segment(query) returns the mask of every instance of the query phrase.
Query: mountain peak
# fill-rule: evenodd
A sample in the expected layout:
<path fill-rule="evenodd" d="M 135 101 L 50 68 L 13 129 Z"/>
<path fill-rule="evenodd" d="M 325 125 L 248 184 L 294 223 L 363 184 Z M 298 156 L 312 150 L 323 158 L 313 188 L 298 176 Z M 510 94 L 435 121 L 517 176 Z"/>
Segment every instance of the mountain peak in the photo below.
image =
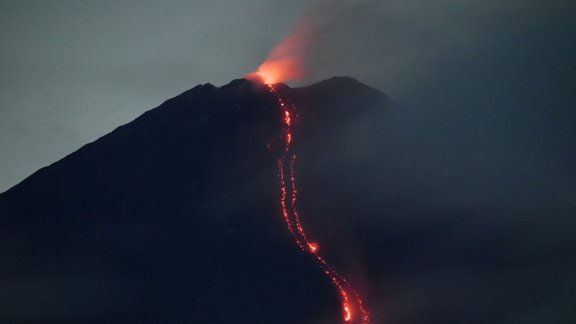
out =
<path fill-rule="evenodd" d="M 55 273 L 75 278 L 94 273 L 95 282 L 80 282 L 71 290 L 35 288 L 28 300 L 37 305 L 49 304 L 60 309 L 77 298 L 76 291 L 93 291 L 97 285 L 97 302 L 86 295 L 82 305 L 83 313 L 70 312 L 62 316 L 73 322 L 93 322 L 97 317 L 111 323 L 121 317 L 123 323 L 166 322 L 166 318 L 201 318 L 210 323 L 254 322 L 301 323 L 323 316 L 326 309 L 338 309 L 338 299 L 314 264 L 293 247 L 279 211 L 277 162 L 274 148 L 285 125 L 277 96 L 280 92 L 298 111 L 294 150 L 299 153 L 298 167 L 303 170 L 302 193 L 324 184 L 326 171 L 313 172 L 315 167 L 330 161 L 349 161 L 342 153 L 351 151 L 339 135 L 353 127 L 355 118 L 370 117 L 376 130 L 380 128 L 383 115 L 389 108 L 382 93 L 347 77 L 336 77 L 302 88 L 292 88 L 280 83 L 274 93 L 264 84 L 239 78 L 219 88 L 209 83 L 197 85 L 55 163 L 38 171 L 0 196 L 0 219 L 4 247 L 3 262 L 12 265 L 12 273 L 26 273 L 32 269 L 37 277 L 30 275 L 29 287 Z M 330 193 L 298 201 L 314 215 L 322 213 L 314 208 L 332 202 Z M 53 277 L 51 287 L 61 287 L 71 283 L 67 277 Z M 262 307 L 251 307 L 262 302 L 260 296 L 266 296 L 265 309 L 276 318 L 262 317 Z M 302 302 L 286 313 L 286 295 Z M 335 311 L 327 321 L 334 323 L 341 316 Z M 0 273 L 0 279 L 9 282 L 10 278 Z M 322 307 L 315 305 L 314 300 L 323 300 Z M 337 179 L 342 175 L 333 173 L 330 179 Z M 42 318 L 52 319 L 49 310 Z M 19 295 L 15 293 L 6 297 L 17 299 Z"/>
<path fill-rule="evenodd" d="M 369 89 L 381 93 L 380 91 L 361 82 L 351 77 L 347 76 L 334 76 L 332 77 L 307 86 L 300 87 L 300 89 L 304 88 L 321 89 L 341 90 L 364 89 Z"/>
<path fill-rule="evenodd" d="M 364 84 L 352 77 L 348 76 L 334 76 L 327 79 L 321 81 L 318 83 L 328 83 L 333 84 L 337 83 L 348 84 L 354 84 L 352 83 L 360 84 Z"/>

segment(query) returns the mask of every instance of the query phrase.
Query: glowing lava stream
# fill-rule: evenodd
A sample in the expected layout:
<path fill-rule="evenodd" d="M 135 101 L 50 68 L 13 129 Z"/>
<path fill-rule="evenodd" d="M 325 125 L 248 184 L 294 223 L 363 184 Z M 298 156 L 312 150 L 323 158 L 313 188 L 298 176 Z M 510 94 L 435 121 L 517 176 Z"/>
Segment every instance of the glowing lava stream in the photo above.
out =
<path fill-rule="evenodd" d="M 346 279 L 335 270 L 319 253 L 319 247 L 317 243 L 309 240 L 302 225 L 296 204 L 298 192 L 296 184 L 295 168 L 296 156 L 292 149 L 293 139 L 294 141 L 293 127 L 298 117 L 294 106 L 286 101 L 279 93 L 275 84 L 267 84 L 268 88 L 275 96 L 282 110 L 283 116 L 283 148 L 281 156 L 277 159 L 278 167 L 278 174 L 280 182 L 282 215 L 289 231 L 299 248 L 304 252 L 310 253 L 315 259 L 324 273 L 330 280 L 338 291 L 341 299 L 343 315 L 344 321 L 366 324 L 370 323 L 370 317 L 358 293 L 351 286 Z M 290 194 L 291 199 L 287 200 Z"/>

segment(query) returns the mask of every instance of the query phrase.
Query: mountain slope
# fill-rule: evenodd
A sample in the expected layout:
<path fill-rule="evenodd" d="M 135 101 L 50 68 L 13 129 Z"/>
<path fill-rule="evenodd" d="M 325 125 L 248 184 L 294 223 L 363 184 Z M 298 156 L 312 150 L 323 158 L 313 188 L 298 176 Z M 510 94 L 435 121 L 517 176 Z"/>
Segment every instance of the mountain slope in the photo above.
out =
<path fill-rule="evenodd" d="M 0 218 L 1 256 L 5 265 L 0 271 L 0 278 L 6 291 L 0 302 L 0 320 L 14 322 L 108 322 L 291 323 L 337 323 L 340 319 L 337 295 L 320 271 L 308 257 L 301 255 L 291 242 L 282 222 L 278 201 L 278 187 L 274 154 L 265 147 L 281 130 L 281 116 L 275 99 L 265 86 L 241 79 L 220 88 L 205 83 L 189 90 L 48 167 L 42 169 L 0 196 Z M 299 148 L 302 153 L 302 172 L 312 174 L 323 163 L 321 151 L 340 147 L 345 130 L 358 115 L 376 116 L 370 129 L 380 128 L 386 112 L 397 107 L 385 95 L 350 78 L 334 78 L 305 88 L 293 89 L 282 85 L 280 92 L 296 104 L 301 118 Z M 325 181 L 312 176 L 302 184 L 303 190 L 314 191 L 314 185 Z M 330 201 L 330 195 L 325 195 L 317 201 Z"/>

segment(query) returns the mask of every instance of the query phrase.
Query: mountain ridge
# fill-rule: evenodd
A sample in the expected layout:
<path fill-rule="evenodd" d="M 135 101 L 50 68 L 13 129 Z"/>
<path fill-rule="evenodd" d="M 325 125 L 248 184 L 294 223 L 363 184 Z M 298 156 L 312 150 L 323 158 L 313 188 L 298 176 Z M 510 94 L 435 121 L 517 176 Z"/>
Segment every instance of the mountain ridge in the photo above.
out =
<path fill-rule="evenodd" d="M 238 78 L 219 88 L 209 84 L 195 86 L 60 160 L 40 170 L 0 195 L 0 241 L 7 249 L 0 252 L 7 265 L 0 272 L 0 279 L 33 288 L 11 294 L 11 302 L 0 302 L 0 311 L 12 321 L 28 322 L 38 320 L 9 306 L 16 301 L 27 300 L 59 309 L 68 304 L 65 320 L 87 322 L 147 322 L 163 322 L 167 316 L 175 321 L 200 315 L 200 322 L 251 322 L 297 323 L 315 322 L 338 323 L 341 319 L 337 294 L 311 259 L 300 254 L 291 241 L 282 221 L 277 197 L 279 193 L 275 153 L 268 150 L 267 145 L 282 130 L 282 116 L 276 99 L 265 85 Z M 317 161 L 318 157 L 304 153 L 329 140 L 332 132 L 340 133 L 358 114 L 378 111 L 378 119 L 394 106 L 385 95 L 349 79 L 334 79 L 317 87 L 292 88 L 280 84 L 280 91 L 296 105 L 302 124 L 297 135 L 304 168 L 306 159 Z M 61 283 L 64 289 L 44 291 L 30 281 Z M 93 278 L 76 284 L 73 290 L 63 278 Z M 338 85 L 350 91 L 325 91 Z M 86 293 L 77 296 L 77 288 Z M 223 306 L 228 312 L 219 312 Z"/>
<path fill-rule="evenodd" d="M 240 86 L 244 88 L 247 86 L 257 89 L 263 93 L 267 93 L 267 88 L 262 84 L 242 78 L 238 78 L 231 81 L 223 86 L 217 87 L 209 83 L 199 84 L 173 97 L 166 100 L 160 105 L 145 112 L 128 123 L 119 126 L 110 132 L 94 140 L 83 145 L 79 148 L 60 159 L 48 165 L 37 170 L 17 184 L 0 193 L 0 195 L 7 192 L 25 182 L 31 177 L 39 173 L 44 169 L 58 163 L 62 160 L 65 159 L 88 146 L 114 133 L 123 131 L 126 126 L 141 119 L 146 119 L 150 116 L 154 116 L 162 114 L 162 110 L 169 107 L 173 107 L 172 103 L 176 103 L 184 101 L 201 93 L 214 95 L 219 91 L 226 91 L 231 88 L 237 91 L 236 87 Z M 286 89 L 299 93 L 313 90 L 315 88 L 320 89 L 328 87 L 329 88 L 334 86 L 341 87 L 351 86 L 375 93 L 381 96 L 382 103 L 390 102 L 393 107 L 398 108 L 398 104 L 392 102 L 388 96 L 377 90 L 364 84 L 353 78 L 345 76 L 335 76 L 307 86 L 298 87 L 292 88 L 280 82 L 280 93 L 285 93 Z"/>

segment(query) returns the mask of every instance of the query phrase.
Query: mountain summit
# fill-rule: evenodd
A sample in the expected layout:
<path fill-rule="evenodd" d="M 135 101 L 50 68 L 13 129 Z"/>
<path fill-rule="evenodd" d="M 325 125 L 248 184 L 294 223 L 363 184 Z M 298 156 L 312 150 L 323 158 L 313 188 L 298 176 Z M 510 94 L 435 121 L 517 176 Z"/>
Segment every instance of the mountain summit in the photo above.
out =
<path fill-rule="evenodd" d="M 338 311 L 338 295 L 309 257 L 298 253 L 282 222 L 278 200 L 279 191 L 275 151 L 267 148 L 282 129 L 282 116 L 275 98 L 265 85 L 241 78 L 219 88 L 209 84 L 199 85 L 169 100 L 55 163 L 38 171 L 0 196 L 1 280 L 6 283 L 0 305 L 0 322 L 26 323 L 47 322 L 109 323 L 335 323 L 342 320 Z M 354 247 L 336 248 L 344 243 L 354 241 L 355 231 L 346 231 L 359 209 L 343 205 L 343 198 L 354 199 L 363 185 L 354 183 L 359 168 L 370 156 L 366 148 L 379 142 L 377 135 L 388 114 L 398 107 L 386 95 L 351 78 L 335 77 L 307 87 L 292 88 L 280 83 L 277 90 L 298 109 L 299 121 L 295 146 L 299 156 L 297 167 L 301 172 L 301 205 L 307 216 L 305 221 L 315 235 L 325 240 L 327 253 L 340 268 L 355 269 L 359 265 Z"/>

